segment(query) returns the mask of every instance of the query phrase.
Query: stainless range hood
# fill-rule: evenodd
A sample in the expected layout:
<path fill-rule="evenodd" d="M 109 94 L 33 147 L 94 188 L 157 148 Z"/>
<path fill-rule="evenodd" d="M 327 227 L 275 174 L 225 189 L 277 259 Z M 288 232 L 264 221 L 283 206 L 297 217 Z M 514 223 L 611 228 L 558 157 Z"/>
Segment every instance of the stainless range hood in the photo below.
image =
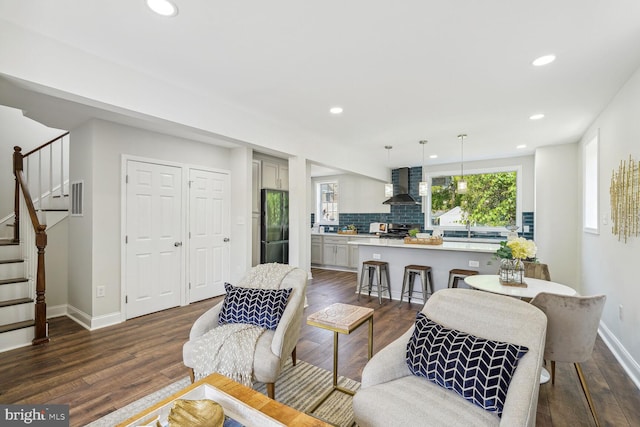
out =
<path fill-rule="evenodd" d="M 410 168 L 406 167 L 404 168 L 399 168 L 398 171 L 399 175 L 399 179 L 397 188 L 398 192 L 394 196 L 383 202 L 383 204 L 394 205 L 419 205 L 420 203 L 413 198 L 409 193 L 409 184 Z"/>

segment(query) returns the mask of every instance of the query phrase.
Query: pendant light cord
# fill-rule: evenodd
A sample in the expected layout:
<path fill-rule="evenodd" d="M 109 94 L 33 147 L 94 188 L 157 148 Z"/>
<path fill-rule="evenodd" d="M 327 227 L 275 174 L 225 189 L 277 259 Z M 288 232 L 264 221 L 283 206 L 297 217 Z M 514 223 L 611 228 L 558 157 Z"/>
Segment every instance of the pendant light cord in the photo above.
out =
<path fill-rule="evenodd" d="M 464 180 L 464 171 L 463 167 L 464 159 L 464 139 L 466 136 L 466 134 L 461 134 L 457 136 L 460 138 L 461 142 L 461 180 Z"/>

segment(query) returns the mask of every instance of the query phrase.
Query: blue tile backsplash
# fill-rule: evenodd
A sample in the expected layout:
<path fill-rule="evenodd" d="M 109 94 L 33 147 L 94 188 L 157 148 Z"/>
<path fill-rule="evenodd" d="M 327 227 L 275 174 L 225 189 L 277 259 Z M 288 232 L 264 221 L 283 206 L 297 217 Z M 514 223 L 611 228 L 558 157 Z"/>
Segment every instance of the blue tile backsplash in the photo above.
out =
<path fill-rule="evenodd" d="M 369 224 L 373 222 L 394 223 L 421 224 L 424 228 L 424 218 L 421 205 L 390 205 L 390 213 L 340 213 L 339 217 L 340 223 L 334 231 L 349 224 L 354 224 L 360 233 L 367 233 L 369 229 Z M 518 231 L 519 235 L 528 239 L 533 239 L 534 233 L 534 212 L 522 212 L 522 228 Z M 418 184 L 422 176 L 422 167 L 414 167 L 410 169 L 410 185 L 409 194 L 417 200 L 421 200 L 418 191 Z M 473 232 L 474 237 L 504 239 L 499 232 L 491 232 L 481 233 Z M 467 232 L 463 230 L 458 231 L 445 231 L 445 237 L 467 237 Z M 398 170 L 392 170 L 392 181 L 396 190 L 398 183 Z M 310 227 L 314 224 L 315 218 L 315 214 L 311 213 Z M 523 231 L 528 225 L 528 231 Z M 324 230 L 329 233 L 328 227 Z"/>

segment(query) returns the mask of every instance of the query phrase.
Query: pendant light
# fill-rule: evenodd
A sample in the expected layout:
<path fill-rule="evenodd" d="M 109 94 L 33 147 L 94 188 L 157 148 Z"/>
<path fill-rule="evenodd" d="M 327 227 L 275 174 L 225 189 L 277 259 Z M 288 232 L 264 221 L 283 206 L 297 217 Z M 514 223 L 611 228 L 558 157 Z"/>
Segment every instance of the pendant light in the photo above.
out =
<path fill-rule="evenodd" d="M 419 195 L 423 197 L 429 196 L 428 195 L 428 182 L 424 180 L 426 176 L 425 172 L 426 170 L 425 161 L 425 145 L 426 145 L 428 141 L 426 140 L 422 140 L 418 142 L 422 145 L 422 179 L 419 183 Z"/>
<path fill-rule="evenodd" d="M 467 183 L 464 179 L 463 162 L 463 152 L 464 154 L 463 148 L 464 138 L 468 135 L 464 134 L 457 135 L 460 140 L 461 150 L 461 177 L 457 185 L 457 190 L 458 194 L 465 194 L 467 191 Z"/>
<path fill-rule="evenodd" d="M 393 197 L 393 184 L 392 182 L 390 183 L 386 183 L 385 186 L 385 197 Z M 385 146 L 385 148 L 387 150 L 388 156 L 388 166 L 390 169 L 390 151 L 393 147 L 389 145 Z"/>

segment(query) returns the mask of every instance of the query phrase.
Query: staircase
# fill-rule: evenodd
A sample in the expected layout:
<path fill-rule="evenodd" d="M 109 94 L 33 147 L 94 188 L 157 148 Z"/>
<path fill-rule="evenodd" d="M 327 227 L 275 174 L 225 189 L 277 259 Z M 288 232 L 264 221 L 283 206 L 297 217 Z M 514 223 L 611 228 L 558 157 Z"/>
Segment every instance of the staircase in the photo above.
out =
<path fill-rule="evenodd" d="M 0 351 L 5 351 L 31 343 L 34 337 L 34 303 L 32 286 L 26 276 L 26 264 L 22 256 L 20 245 L 8 239 L 0 239 Z"/>
<path fill-rule="evenodd" d="M 13 220 L 13 238 L 0 238 L 0 352 L 31 344 L 35 345 L 49 342 L 46 314 L 46 304 L 45 249 L 47 245 L 47 224 L 51 226 L 68 214 L 68 138 L 66 133 L 23 155 L 19 147 L 14 147 L 13 160 L 13 170 L 15 178 L 15 202 Z"/>

